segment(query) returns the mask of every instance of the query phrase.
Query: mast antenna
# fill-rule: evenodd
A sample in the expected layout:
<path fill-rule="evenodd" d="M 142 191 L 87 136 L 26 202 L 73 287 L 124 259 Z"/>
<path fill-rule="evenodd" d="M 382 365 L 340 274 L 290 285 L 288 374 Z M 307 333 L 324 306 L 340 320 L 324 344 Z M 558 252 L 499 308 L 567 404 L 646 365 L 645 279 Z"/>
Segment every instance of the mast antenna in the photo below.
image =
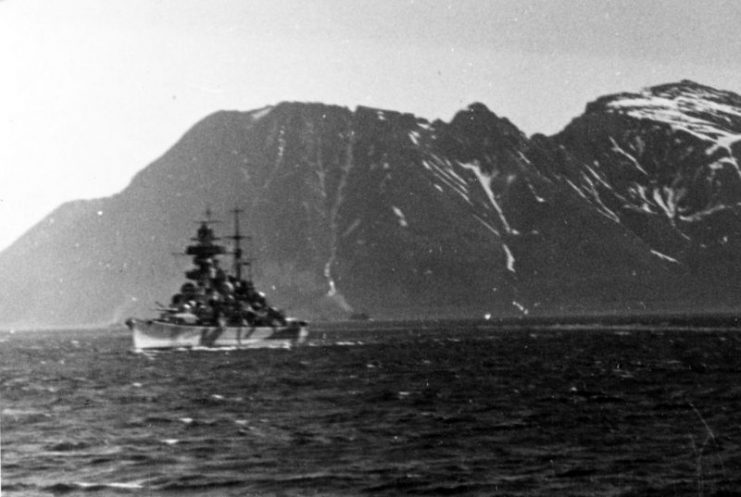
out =
<path fill-rule="evenodd" d="M 228 238 L 234 240 L 233 263 L 233 270 L 235 275 L 238 280 L 242 280 L 242 267 L 247 265 L 249 269 L 248 279 L 252 280 L 251 267 L 251 258 L 245 261 L 243 258 L 243 253 L 241 245 L 241 240 L 251 238 L 242 235 L 240 229 L 240 224 L 239 215 L 243 212 L 243 209 L 235 208 L 231 211 L 234 216 L 234 234 Z"/>

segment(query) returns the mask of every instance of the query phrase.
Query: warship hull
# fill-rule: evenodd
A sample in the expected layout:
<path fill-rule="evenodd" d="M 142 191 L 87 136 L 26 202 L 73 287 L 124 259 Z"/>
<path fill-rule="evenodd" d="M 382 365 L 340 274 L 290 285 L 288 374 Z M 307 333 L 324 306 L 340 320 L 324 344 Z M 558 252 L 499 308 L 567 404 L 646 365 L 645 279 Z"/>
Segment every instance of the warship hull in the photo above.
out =
<path fill-rule="evenodd" d="M 159 320 L 143 320 L 132 318 L 126 322 L 133 335 L 134 349 L 214 348 L 285 348 L 300 344 L 305 341 L 308 335 L 308 328 L 305 323 L 298 321 L 289 321 L 285 326 L 227 326 L 223 327 L 172 323 Z"/>

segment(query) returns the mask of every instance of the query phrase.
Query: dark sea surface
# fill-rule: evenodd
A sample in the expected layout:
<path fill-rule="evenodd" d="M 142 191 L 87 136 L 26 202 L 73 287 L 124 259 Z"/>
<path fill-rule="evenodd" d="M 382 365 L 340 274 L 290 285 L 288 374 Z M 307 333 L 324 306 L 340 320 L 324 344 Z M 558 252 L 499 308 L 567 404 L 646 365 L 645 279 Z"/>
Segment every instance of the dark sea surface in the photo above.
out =
<path fill-rule="evenodd" d="M 85 495 L 311 496 L 470 495 L 540 496 L 741 496 L 741 333 L 729 330 L 509 328 L 497 329 L 462 323 L 456 325 L 387 327 L 367 325 L 360 330 L 314 330 L 308 345 L 290 349 L 133 353 L 128 332 L 97 330 L 0 333 L 1 472 L 3 496 Z"/>

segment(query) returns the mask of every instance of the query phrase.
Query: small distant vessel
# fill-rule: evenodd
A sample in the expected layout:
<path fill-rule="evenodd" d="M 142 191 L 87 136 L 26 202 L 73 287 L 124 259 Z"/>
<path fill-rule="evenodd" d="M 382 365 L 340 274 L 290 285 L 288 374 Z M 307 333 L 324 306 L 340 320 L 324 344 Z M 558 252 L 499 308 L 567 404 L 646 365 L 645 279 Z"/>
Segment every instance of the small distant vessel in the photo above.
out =
<path fill-rule="evenodd" d="M 201 221 L 192 245 L 187 246 L 185 254 L 193 257 L 194 268 L 185 272 L 188 282 L 184 283 L 167 306 L 159 305 L 160 317 L 153 319 L 130 318 L 125 322 L 133 334 L 134 348 L 141 349 L 196 348 L 201 347 L 213 348 L 230 347 L 245 348 L 268 347 L 285 347 L 304 342 L 309 334 L 307 322 L 285 317 L 283 312 L 268 305 L 263 293 L 256 290 L 253 284 L 251 270 L 245 277 L 243 267 L 251 267 L 251 261 L 243 258 L 241 242 L 245 237 L 241 235 L 239 221 L 240 209 L 234 209 L 234 234 L 230 237 L 234 242 L 232 270 L 226 271 L 220 267 L 219 257 L 227 253 L 226 248 L 219 243 L 210 225 L 218 221 L 211 220 L 211 212 L 207 209 L 205 219 Z"/>

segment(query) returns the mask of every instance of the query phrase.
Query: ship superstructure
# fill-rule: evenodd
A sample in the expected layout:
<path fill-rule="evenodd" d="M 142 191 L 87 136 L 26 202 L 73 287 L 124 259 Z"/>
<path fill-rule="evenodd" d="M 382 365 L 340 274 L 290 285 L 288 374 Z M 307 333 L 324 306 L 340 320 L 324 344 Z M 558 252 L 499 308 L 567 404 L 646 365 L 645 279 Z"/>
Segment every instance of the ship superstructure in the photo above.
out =
<path fill-rule="evenodd" d="M 238 208 L 232 211 L 234 218 L 234 234 L 229 237 L 233 242 L 231 271 L 221 266 L 221 256 L 229 254 L 211 226 L 219 221 L 212 219 L 211 210 L 207 209 L 205 218 L 201 221 L 191 244 L 187 246 L 184 255 L 192 257 L 193 267 L 185 272 L 186 281 L 172 297 L 169 304 L 160 308 L 160 315 L 157 319 L 146 321 L 131 319 L 126 322 L 134 333 L 135 348 L 166 348 L 174 346 L 241 346 L 272 339 L 302 341 L 308 334 L 306 323 L 285 317 L 284 313 L 268 304 L 264 294 L 256 290 L 252 280 L 251 259 L 245 259 L 241 242 L 247 238 L 241 233 L 239 216 L 242 211 Z M 243 267 L 250 267 L 245 278 Z"/>

